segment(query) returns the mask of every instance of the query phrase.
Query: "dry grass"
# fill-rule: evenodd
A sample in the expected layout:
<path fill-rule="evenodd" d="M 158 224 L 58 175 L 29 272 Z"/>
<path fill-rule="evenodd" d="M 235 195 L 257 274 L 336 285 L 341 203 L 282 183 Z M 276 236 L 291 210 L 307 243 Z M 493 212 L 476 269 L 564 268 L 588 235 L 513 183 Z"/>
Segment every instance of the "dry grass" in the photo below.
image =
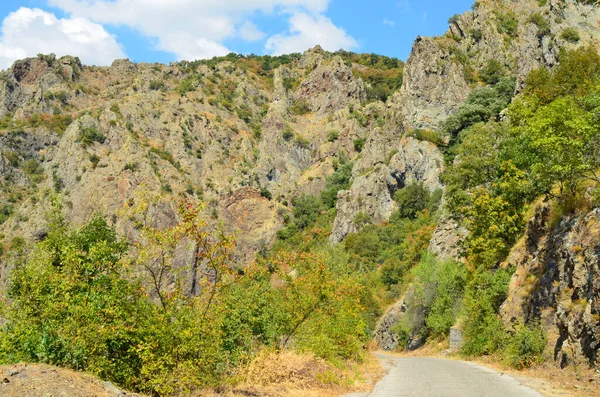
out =
<path fill-rule="evenodd" d="M 197 396 L 220 397 L 237 397 L 244 396 L 267 397 L 333 397 L 347 393 L 369 391 L 383 375 L 383 370 L 377 360 L 371 354 L 367 355 L 364 363 L 346 363 L 335 366 L 310 354 L 302 354 L 291 351 L 278 352 L 265 350 L 254 360 L 244 372 L 240 384 L 225 390 L 211 391 L 203 391 Z"/>

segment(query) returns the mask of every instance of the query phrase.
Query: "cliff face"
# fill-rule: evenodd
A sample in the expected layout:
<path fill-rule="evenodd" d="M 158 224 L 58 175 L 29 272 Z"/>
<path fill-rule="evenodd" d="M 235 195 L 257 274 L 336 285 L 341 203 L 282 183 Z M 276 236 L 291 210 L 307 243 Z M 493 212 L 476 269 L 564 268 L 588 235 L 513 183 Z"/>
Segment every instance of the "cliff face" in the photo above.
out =
<path fill-rule="evenodd" d="M 541 318 L 542 325 L 547 331 L 550 341 L 554 346 L 553 357 L 557 364 L 563 367 L 569 365 L 596 365 L 600 349 L 600 209 L 595 209 L 586 214 L 566 216 L 553 226 L 549 218 L 550 210 L 548 205 L 541 205 L 536 208 L 535 216 L 529 220 L 526 236 L 513 250 L 508 259 L 508 263 L 517 269 L 511 281 L 508 297 L 501 309 L 503 320 L 508 326 L 518 321 L 523 323 Z"/>
<path fill-rule="evenodd" d="M 357 231 L 353 221 L 357 214 L 366 213 L 375 222 L 385 221 L 394 210 L 393 193 L 407 182 L 423 181 L 431 189 L 440 188 L 439 176 L 444 167 L 438 147 L 421 142 L 417 145 L 401 137 L 416 130 L 438 130 L 441 122 L 458 110 L 478 83 L 491 61 L 497 62 L 505 76 L 514 76 L 517 82 L 517 90 L 521 89 L 529 72 L 540 67 L 552 67 L 557 61 L 560 49 L 599 42 L 598 21 L 600 17 L 600 8 L 573 0 L 549 1 L 542 6 L 532 1 L 498 1 L 486 0 L 477 2 L 472 11 L 452 18 L 449 29 L 443 36 L 433 38 L 417 37 L 405 67 L 403 85 L 387 102 L 386 117 L 395 121 L 376 133 L 370 134 L 362 156 L 354 171 L 354 184 L 349 191 L 340 193 L 338 213 L 330 240 L 338 243 L 349 233 Z M 447 257 L 458 255 L 456 244 L 463 232 L 449 220 L 445 220 L 435 233 L 431 248 L 434 253 Z M 569 28 L 576 28 L 580 38 L 575 42 L 568 41 L 561 33 Z M 414 157 L 407 159 L 401 154 L 415 150 L 426 154 L 421 161 Z M 390 161 L 390 156 L 397 152 L 397 161 Z M 450 247 L 443 243 L 451 240 Z"/>
<path fill-rule="evenodd" d="M 83 224 L 98 211 L 114 221 L 119 232 L 131 237 L 137 233 L 132 222 L 122 215 L 124 205 L 139 196 L 143 191 L 162 196 L 162 204 L 153 209 L 152 216 L 157 225 L 174 222 L 176 198 L 181 195 L 199 198 L 208 203 L 207 216 L 221 222 L 238 235 L 238 256 L 241 262 L 248 262 L 260 248 L 271 244 L 287 213 L 291 211 L 292 198 L 305 194 L 317 195 L 324 188 L 326 177 L 334 172 L 333 162 L 341 155 L 354 160 L 358 154 L 353 141 L 368 138 L 385 108 L 382 102 L 372 101 L 364 105 L 370 85 L 354 75 L 356 68 L 369 68 L 336 55 L 314 48 L 299 58 L 285 58 L 273 72 L 259 60 L 226 58 L 216 62 L 181 63 L 168 65 L 135 64 L 125 60 L 115 61 L 111 67 L 86 67 L 73 57 L 40 56 L 16 62 L 12 68 L 1 73 L 0 99 L 0 176 L 4 179 L 0 191 L 0 229 L 7 248 L 14 237 L 34 238 L 43 234 L 44 217 L 50 205 L 52 192 L 60 192 L 64 197 L 64 210 L 68 220 L 76 224 Z"/>

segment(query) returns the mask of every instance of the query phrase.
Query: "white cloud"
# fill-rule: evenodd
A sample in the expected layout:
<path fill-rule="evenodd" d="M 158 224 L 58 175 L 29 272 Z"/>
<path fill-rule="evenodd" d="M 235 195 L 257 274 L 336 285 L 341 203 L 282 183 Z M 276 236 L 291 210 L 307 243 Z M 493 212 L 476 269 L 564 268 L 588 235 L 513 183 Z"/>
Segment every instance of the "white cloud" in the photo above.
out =
<path fill-rule="evenodd" d="M 200 57 L 209 57 L 229 52 L 223 44 L 226 39 L 239 38 L 248 41 L 256 41 L 265 38 L 264 34 L 251 21 L 253 15 L 257 13 L 294 15 L 305 12 L 318 18 L 327 10 L 330 0 L 154 0 L 49 0 L 50 5 L 57 7 L 74 16 L 86 18 L 98 23 L 129 26 L 148 37 L 156 38 L 157 47 L 162 50 L 174 53 L 178 59 L 192 59 Z"/>
<path fill-rule="evenodd" d="M 326 50 L 333 51 L 344 49 L 350 50 L 356 48 L 358 45 L 355 39 L 349 35 L 342 29 L 334 25 L 330 19 L 322 15 L 313 16 L 305 13 L 296 13 L 289 18 L 290 29 L 288 33 L 275 35 L 269 38 L 266 44 L 266 49 L 274 54 L 282 54 L 303 51 L 318 44 Z"/>
<path fill-rule="evenodd" d="M 83 18 L 71 18 L 59 19 L 53 14 L 42 10 L 23 7 L 9 14 L 2 22 L 2 35 L 0 39 L 0 68 L 9 68 L 15 60 L 40 53 L 54 53 L 58 55 L 78 55 L 85 64 L 105 65 L 110 64 L 114 59 L 126 57 L 124 53 L 114 36 L 110 34 L 100 25 Z"/>
<path fill-rule="evenodd" d="M 256 25 L 250 21 L 246 21 L 239 29 L 240 36 L 243 40 L 250 41 L 257 41 L 262 40 L 266 36 L 264 32 L 260 31 Z"/>
<path fill-rule="evenodd" d="M 395 21 L 386 19 L 384 17 L 383 22 L 384 23 L 382 24 L 387 25 L 391 27 L 394 27 L 395 25 Z"/>

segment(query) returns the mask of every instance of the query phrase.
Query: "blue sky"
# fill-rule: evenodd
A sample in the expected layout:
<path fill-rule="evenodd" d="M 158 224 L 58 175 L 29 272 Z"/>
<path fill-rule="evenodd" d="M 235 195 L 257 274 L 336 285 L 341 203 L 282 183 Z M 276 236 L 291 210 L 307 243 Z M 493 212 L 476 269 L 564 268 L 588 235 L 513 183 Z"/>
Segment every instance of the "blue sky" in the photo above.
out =
<path fill-rule="evenodd" d="M 6 68 L 16 59 L 41 53 L 72 54 L 80 57 L 85 64 L 109 65 L 113 59 L 127 57 L 137 62 L 167 62 L 185 59 L 205 58 L 230 52 L 265 54 L 300 52 L 318 43 L 328 50 L 345 49 L 358 52 L 371 52 L 406 59 L 416 36 L 440 35 L 446 31 L 448 18 L 456 13 L 462 13 L 471 7 L 473 0 L 257 0 L 2 0 L 0 4 L 0 16 L 2 20 L 2 34 L 0 38 L 0 68 Z"/>

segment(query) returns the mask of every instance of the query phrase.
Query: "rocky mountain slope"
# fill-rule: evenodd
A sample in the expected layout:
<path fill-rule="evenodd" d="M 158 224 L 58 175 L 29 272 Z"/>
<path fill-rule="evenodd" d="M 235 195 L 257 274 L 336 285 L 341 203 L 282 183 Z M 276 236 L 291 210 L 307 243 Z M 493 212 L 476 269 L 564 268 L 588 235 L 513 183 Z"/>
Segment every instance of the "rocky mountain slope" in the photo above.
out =
<path fill-rule="evenodd" d="M 207 202 L 206 215 L 237 233 L 239 262 L 249 262 L 258 251 L 271 245 L 291 213 L 295 197 L 319 194 L 343 157 L 354 161 L 350 189 L 338 192 L 337 213 L 329 241 L 334 245 L 359 229 L 365 217 L 373 223 L 386 222 L 397 207 L 394 192 L 418 181 L 432 192 L 444 188 L 441 178 L 446 162 L 438 146 L 450 138 L 437 133 L 442 122 L 462 106 L 473 89 L 491 82 L 495 73 L 516 78 L 517 93 L 523 88 L 525 76 L 534 68 L 555 66 L 561 49 L 599 42 L 600 7 L 575 0 L 487 0 L 476 2 L 472 11 L 451 18 L 448 33 L 438 38 L 417 38 L 406 64 L 392 59 L 338 52 L 329 54 L 318 47 L 301 54 L 279 57 L 227 57 L 206 61 L 173 63 L 169 65 L 135 64 L 127 60 L 116 60 L 111 67 L 84 67 L 77 58 L 44 55 L 19 61 L 1 74 L 0 95 L 0 228 L 3 251 L 17 248 L 23 240 L 44 238 L 44 218 L 56 193 L 62 193 L 67 220 L 80 225 L 98 211 L 109 217 L 123 235 L 134 238 L 138 232 L 134 221 L 123 215 L 123 208 L 150 196 L 153 201 L 149 214 L 152 222 L 160 226 L 174 223 L 176 197 L 184 194 Z M 505 311 L 507 322 L 545 306 L 557 307 L 559 338 L 557 358 L 560 362 L 597 354 L 597 340 L 586 335 L 597 334 L 597 319 L 592 318 L 584 299 L 597 300 L 598 261 L 585 233 L 596 214 L 565 220 L 543 243 L 531 241 L 511 258 L 519 267 Z M 453 220 L 442 218 L 431 243 L 433 253 L 454 258 L 462 232 Z M 537 304 L 519 296 L 519 287 L 530 274 L 539 274 L 541 288 L 531 297 Z M 535 269 L 529 260 L 540 252 L 554 264 L 550 273 Z M 562 306 L 561 294 L 572 288 L 570 302 L 581 302 L 581 309 Z M 573 252 L 578 245 L 584 248 L 570 260 L 563 252 Z M 568 345 L 576 353 L 566 353 Z"/>

